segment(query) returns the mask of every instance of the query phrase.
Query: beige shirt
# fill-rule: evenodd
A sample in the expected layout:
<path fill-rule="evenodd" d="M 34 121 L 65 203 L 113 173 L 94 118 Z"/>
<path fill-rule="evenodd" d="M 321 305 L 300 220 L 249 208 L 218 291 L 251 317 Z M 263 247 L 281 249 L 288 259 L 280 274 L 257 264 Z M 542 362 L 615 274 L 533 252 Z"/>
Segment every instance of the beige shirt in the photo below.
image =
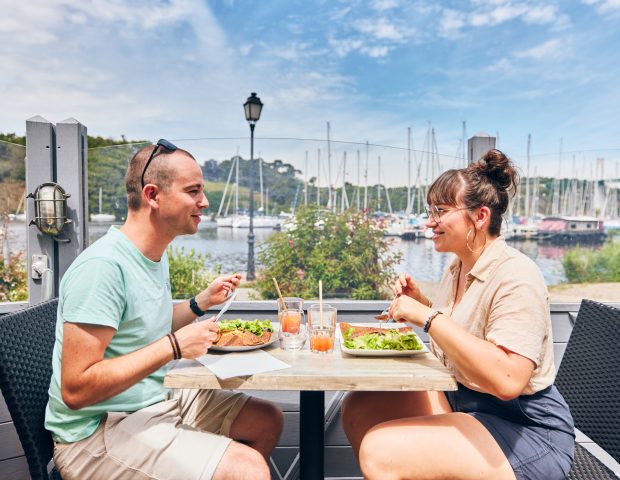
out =
<path fill-rule="evenodd" d="M 499 237 L 486 248 L 466 278 L 465 289 L 460 303 L 454 307 L 458 278 L 461 266 L 461 261 L 457 257 L 443 275 L 437 294 L 432 299 L 433 307 L 447 314 L 472 334 L 532 360 L 537 365 L 523 393 L 532 394 L 545 388 L 553 383 L 555 376 L 552 335 L 548 292 L 540 270 L 532 260 L 515 249 L 507 245 L 503 237 Z M 484 391 L 469 380 L 455 368 L 451 361 L 433 341 L 431 336 L 431 350 L 452 372 L 458 381 L 469 388 L 479 391 Z"/>

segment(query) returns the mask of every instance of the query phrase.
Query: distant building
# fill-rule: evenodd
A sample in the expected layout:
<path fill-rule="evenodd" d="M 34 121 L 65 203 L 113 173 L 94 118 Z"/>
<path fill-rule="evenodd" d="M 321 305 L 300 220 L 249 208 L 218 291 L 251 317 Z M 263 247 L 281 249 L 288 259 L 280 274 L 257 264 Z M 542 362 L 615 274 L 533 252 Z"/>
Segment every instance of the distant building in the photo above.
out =
<path fill-rule="evenodd" d="M 496 137 L 493 137 L 484 132 L 479 132 L 468 140 L 468 164 L 475 162 L 482 158 L 487 152 L 495 148 L 496 144 Z"/>

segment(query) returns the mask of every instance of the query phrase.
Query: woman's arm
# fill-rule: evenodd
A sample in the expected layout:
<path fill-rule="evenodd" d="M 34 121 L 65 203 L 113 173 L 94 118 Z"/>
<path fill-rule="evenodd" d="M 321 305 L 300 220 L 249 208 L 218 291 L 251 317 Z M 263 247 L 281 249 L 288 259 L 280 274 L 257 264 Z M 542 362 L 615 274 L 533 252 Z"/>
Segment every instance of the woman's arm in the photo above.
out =
<path fill-rule="evenodd" d="M 526 387 L 536 366 L 532 360 L 471 334 L 445 314 L 440 314 L 433 320 L 429 332 L 435 342 L 450 359 L 458 370 L 473 383 L 477 385 L 483 390 L 503 400 L 508 400 L 518 397 Z M 407 296 L 400 296 L 392 305 L 390 312 L 393 319 L 404 321 L 408 321 L 422 328 L 426 320 L 434 310 Z"/>

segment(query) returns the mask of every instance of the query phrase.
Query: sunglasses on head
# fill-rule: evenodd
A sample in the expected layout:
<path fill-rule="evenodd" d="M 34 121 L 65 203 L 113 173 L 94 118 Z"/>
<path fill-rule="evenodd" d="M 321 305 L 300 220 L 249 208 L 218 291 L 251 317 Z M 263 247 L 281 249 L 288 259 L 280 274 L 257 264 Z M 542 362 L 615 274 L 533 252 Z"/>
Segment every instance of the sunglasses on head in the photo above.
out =
<path fill-rule="evenodd" d="M 160 147 L 171 152 L 178 150 L 176 146 L 170 142 L 164 139 L 160 139 L 157 143 L 155 147 L 152 151 L 144 167 L 141 177 L 141 185 L 143 189 L 145 185 L 144 180 L 145 173 L 148 167 L 151 162 L 155 156 Z"/>

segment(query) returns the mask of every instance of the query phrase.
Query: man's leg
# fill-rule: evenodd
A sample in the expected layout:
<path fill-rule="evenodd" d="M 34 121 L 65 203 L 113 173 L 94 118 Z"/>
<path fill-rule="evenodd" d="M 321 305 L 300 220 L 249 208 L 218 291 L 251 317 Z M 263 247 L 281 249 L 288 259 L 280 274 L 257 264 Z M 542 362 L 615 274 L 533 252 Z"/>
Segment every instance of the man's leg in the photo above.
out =
<path fill-rule="evenodd" d="M 64 480 L 107 480 L 111 478 L 119 480 L 166 480 L 187 479 L 208 480 L 213 478 L 246 479 L 269 479 L 269 469 L 262 455 L 257 451 L 221 435 L 198 429 L 181 421 L 178 399 L 158 403 L 133 413 L 110 413 L 92 436 L 76 443 L 56 446 L 54 458 Z"/>
<path fill-rule="evenodd" d="M 273 403 L 256 398 L 250 398 L 236 417 L 232 423 L 229 436 L 234 440 L 249 446 L 260 452 L 263 457 L 268 460 L 273 450 L 277 444 L 283 429 L 284 417 L 282 411 Z"/>
<path fill-rule="evenodd" d="M 185 390 L 174 392 L 180 403 L 183 422 L 193 427 L 222 435 L 249 446 L 257 450 L 267 460 L 277 443 L 283 428 L 283 413 L 274 403 L 251 397 L 241 393 L 217 390 Z"/>

